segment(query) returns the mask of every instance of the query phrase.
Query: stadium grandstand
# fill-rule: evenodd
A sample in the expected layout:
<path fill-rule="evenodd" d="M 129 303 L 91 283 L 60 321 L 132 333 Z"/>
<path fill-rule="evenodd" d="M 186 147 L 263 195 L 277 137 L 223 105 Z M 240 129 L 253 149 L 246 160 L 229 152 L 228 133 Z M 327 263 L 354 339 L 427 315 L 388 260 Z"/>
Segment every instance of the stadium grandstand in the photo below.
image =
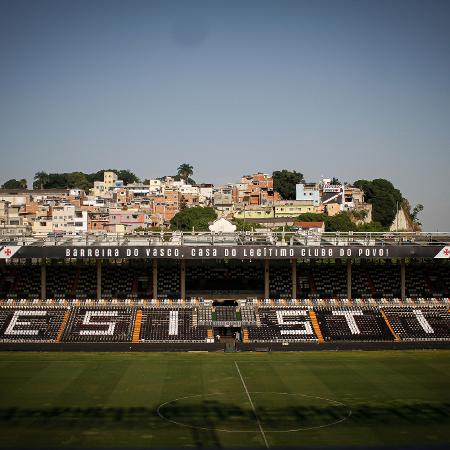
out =
<path fill-rule="evenodd" d="M 157 344 L 159 348 L 208 349 L 229 348 L 254 349 L 261 345 L 276 348 L 308 344 L 313 348 L 331 343 L 357 342 L 362 343 L 435 343 L 450 342 L 450 235 L 417 233 L 324 233 L 320 236 L 261 231 L 226 234 L 206 233 L 152 233 L 121 236 L 48 237 L 44 238 L 12 237 L 0 244 L 0 345 L 47 344 L 69 348 L 73 344 L 125 344 L 131 349 Z"/>

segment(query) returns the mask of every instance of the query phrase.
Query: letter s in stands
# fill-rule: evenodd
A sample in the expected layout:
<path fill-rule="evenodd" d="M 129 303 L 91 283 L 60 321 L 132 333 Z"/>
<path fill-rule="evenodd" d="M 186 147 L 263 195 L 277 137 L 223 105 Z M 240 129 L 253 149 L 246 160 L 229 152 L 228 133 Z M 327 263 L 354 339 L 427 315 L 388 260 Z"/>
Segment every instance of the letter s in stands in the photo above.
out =
<path fill-rule="evenodd" d="M 110 336 L 114 335 L 115 326 L 117 322 L 107 321 L 102 322 L 98 321 L 91 322 L 91 318 L 100 317 L 106 317 L 117 316 L 118 312 L 116 311 L 87 311 L 83 320 L 82 325 L 90 325 L 97 326 L 101 325 L 109 327 L 105 330 L 81 330 L 79 335 L 106 335 Z"/>

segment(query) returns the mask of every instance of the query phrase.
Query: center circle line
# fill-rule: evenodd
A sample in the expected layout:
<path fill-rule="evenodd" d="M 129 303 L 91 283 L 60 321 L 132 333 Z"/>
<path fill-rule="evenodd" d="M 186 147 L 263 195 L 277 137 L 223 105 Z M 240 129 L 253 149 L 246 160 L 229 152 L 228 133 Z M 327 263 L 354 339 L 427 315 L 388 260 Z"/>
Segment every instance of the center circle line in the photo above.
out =
<path fill-rule="evenodd" d="M 287 433 L 301 431 L 305 431 L 323 428 L 339 424 L 349 419 L 352 413 L 351 409 L 345 404 L 341 402 L 323 397 L 306 394 L 297 393 L 279 392 L 249 391 L 250 394 L 266 394 L 294 396 L 313 398 L 323 400 L 333 404 L 336 406 L 343 406 L 347 408 L 347 414 L 338 420 L 326 424 L 309 427 L 302 427 L 285 430 L 268 430 L 264 429 L 265 432 L 272 433 Z M 174 399 L 163 403 L 158 406 L 156 412 L 159 417 L 164 420 L 177 425 L 193 429 L 199 429 L 207 431 L 216 431 L 230 433 L 258 433 L 259 429 L 251 430 L 233 430 L 218 428 L 203 427 L 196 425 L 192 425 L 167 418 L 161 411 L 165 406 L 185 399 L 203 397 L 228 395 L 226 393 L 215 393 L 211 394 L 199 394 L 180 397 Z"/>

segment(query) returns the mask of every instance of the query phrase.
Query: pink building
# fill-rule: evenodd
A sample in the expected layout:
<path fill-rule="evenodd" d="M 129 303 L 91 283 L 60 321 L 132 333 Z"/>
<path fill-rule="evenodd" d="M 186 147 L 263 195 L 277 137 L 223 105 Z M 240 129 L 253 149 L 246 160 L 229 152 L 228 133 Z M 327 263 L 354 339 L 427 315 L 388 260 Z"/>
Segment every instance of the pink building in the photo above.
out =
<path fill-rule="evenodd" d="M 140 212 L 124 210 L 111 210 L 109 215 L 109 219 L 108 223 L 105 227 L 107 231 L 112 232 L 124 232 L 131 231 L 139 227 L 143 227 L 145 222 L 145 214 Z"/>

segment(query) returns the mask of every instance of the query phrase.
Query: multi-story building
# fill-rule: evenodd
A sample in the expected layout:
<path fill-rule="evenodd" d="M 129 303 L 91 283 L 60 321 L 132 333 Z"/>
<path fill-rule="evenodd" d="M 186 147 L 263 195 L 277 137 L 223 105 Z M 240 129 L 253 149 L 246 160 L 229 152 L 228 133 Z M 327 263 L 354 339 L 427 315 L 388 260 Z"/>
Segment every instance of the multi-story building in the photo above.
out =
<path fill-rule="evenodd" d="M 155 196 L 153 200 L 152 223 L 156 226 L 163 226 L 167 225 L 170 221 L 176 214 L 179 210 L 180 202 L 180 195 L 178 191 L 172 188 L 164 188 L 164 194 L 159 196 Z"/>
<path fill-rule="evenodd" d="M 269 206 L 253 205 L 240 205 L 242 206 L 237 206 L 234 212 L 233 217 L 240 220 L 255 219 L 255 220 L 260 219 L 267 219 L 274 218 L 274 212 L 273 207 Z"/>
<path fill-rule="evenodd" d="M 106 190 L 109 190 L 117 186 L 118 178 L 117 174 L 115 172 L 109 171 L 105 171 L 104 174 L 104 180 L 103 182 Z"/>
<path fill-rule="evenodd" d="M 132 202 L 134 195 L 132 191 L 123 187 L 115 188 L 113 198 L 118 205 L 123 206 L 124 206 Z"/>
<path fill-rule="evenodd" d="M 107 190 L 104 182 L 102 181 L 94 181 L 94 185 L 92 189 L 91 190 L 92 197 L 101 198 L 103 198 L 107 196 L 112 197 L 112 194 Z"/>
<path fill-rule="evenodd" d="M 108 223 L 104 227 L 108 232 L 119 233 L 124 233 L 132 231 L 137 228 L 144 227 L 145 225 L 145 214 L 137 210 L 131 210 L 113 209 L 109 211 L 109 216 Z"/>
<path fill-rule="evenodd" d="M 320 191 L 318 183 L 301 183 L 296 185 L 296 200 L 301 201 L 312 201 L 315 206 L 319 206 L 320 202 Z"/>
<path fill-rule="evenodd" d="M 40 236 L 45 236 L 53 232 L 52 207 L 48 205 L 40 205 L 36 211 L 34 220 L 32 224 L 32 231 L 33 235 Z"/>
<path fill-rule="evenodd" d="M 88 196 L 83 199 L 83 201 L 82 205 L 87 207 L 91 207 L 100 208 L 105 207 L 107 204 L 107 199 L 101 197 L 89 196 Z"/>
<path fill-rule="evenodd" d="M 333 185 L 329 184 L 329 180 L 325 179 L 322 186 L 322 204 L 327 215 L 333 216 L 343 211 L 350 211 L 354 213 L 354 219 L 356 223 L 368 223 L 372 221 L 372 205 L 364 202 L 364 192 L 360 189 L 352 186 L 342 185 Z"/>
<path fill-rule="evenodd" d="M 199 194 L 199 204 L 203 206 L 211 206 L 213 203 L 213 193 L 214 185 L 212 184 L 200 184 L 199 186 L 198 184 Z"/>
<path fill-rule="evenodd" d="M 223 186 L 221 187 L 216 187 L 213 191 L 213 204 L 216 211 L 219 217 L 227 217 L 231 215 L 234 209 L 233 206 L 233 201 L 232 186 Z"/>
<path fill-rule="evenodd" d="M 24 225 L 23 218 L 21 214 L 22 205 L 18 205 L 12 204 L 8 201 L 2 200 L 0 202 L 0 224 L 3 226 L 19 226 Z"/>
<path fill-rule="evenodd" d="M 163 187 L 162 183 L 160 179 L 150 179 L 149 182 L 149 195 L 161 195 L 163 191 Z"/>
<path fill-rule="evenodd" d="M 108 231 L 109 217 L 109 213 L 106 209 L 98 208 L 98 211 L 92 211 L 88 212 L 88 232 L 101 232 Z"/>
<path fill-rule="evenodd" d="M 274 204 L 274 217 L 296 217 L 301 214 L 310 213 L 316 213 L 317 209 L 312 200 L 289 200 L 285 201 L 280 201 Z"/>
<path fill-rule="evenodd" d="M 241 178 L 240 182 L 233 185 L 233 202 L 237 204 L 256 205 L 270 205 L 281 199 L 280 195 L 273 189 L 273 178 L 266 174 L 260 173 L 252 175 L 248 175 Z"/>
<path fill-rule="evenodd" d="M 242 220 L 251 219 L 264 219 L 287 218 L 295 218 L 301 214 L 308 213 L 315 213 L 317 210 L 312 201 L 296 201 L 280 201 L 271 206 L 253 205 L 245 206 L 247 205 L 238 206 L 234 214 L 234 218 Z"/>
<path fill-rule="evenodd" d="M 59 234 L 66 234 L 70 235 L 79 234 L 87 232 L 88 226 L 87 212 L 76 208 L 73 204 L 65 204 L 64 205 L 54 206 L 52 209 L 52 228 L 54 233 Z"/>
<path fill-rule="evenodd" d="M 115 172 L 105 171 L 103 177 L 104 175 L 104 181 L 94 181 L 94 187 L 90 191 L 91 195 L 95 197 L 112 198 L 113 194 L 112 195 L 112 190 L 119 187 L 122 187 L 124 184 L 122 180 L 118 180 L 117 174 L 113 173 Z"/>

